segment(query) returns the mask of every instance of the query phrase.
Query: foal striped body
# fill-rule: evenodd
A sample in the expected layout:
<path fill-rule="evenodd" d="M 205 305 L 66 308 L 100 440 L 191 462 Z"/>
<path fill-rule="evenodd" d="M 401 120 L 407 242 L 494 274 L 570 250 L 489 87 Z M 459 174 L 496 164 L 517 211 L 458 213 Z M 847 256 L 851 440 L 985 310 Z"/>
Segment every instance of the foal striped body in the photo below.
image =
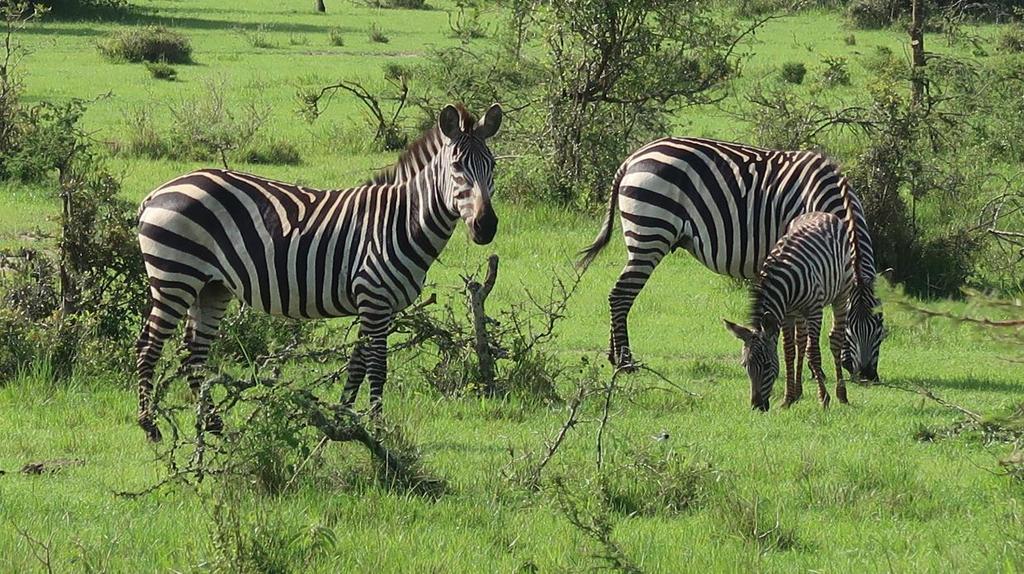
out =
<path fill-rule="evenodd" d="M 844 361 L 848 369 L 867 378 L 876 379 L 881 319 L 873 288 L 875 274 L 872 245 L 861 205 L 835 163 L 817 152 L 770 150 L 738 144 L 698 138 L 665 138 L 645 145 L 625 160 L 615 175 L 606 219 L 595 242 L 582 252 L 581 266 L 586 267 L 611 239 L 615 209 L 619 208 L 628 259 L 608 298 L 611 312 L 610 362 L 624 368 L 633 364 L 629 343 L 627 318 L 634 301 L 665 254 L 683 247 L 710 270 L 733 277 L 753 279 L 773 246 L 796 216 L 816 211 L 832 213 L 842 220 L 853 248 L 854 287 Z"/>
<path fill-rule="evenodd" d="M 832 306 L 834 321 L 829 340 L 836 367 L 836 395 L 840 402 L 846 403 L 847 399 L 841 364 L 841 357 L 849 296 L 854 284 L 850 250 L 843 221 L 832 214 L 815 212 L 797 217 L 766 259 L 752 293 L 753 305 L 750 319 L 752 325 L 750 329 L 726 322 L 728 329 L 744 342 L 744 363 L 751 381 L 751 399 L 753 407 L 768 410 L 771 391 L 778 369 L 777 341 L 780 328 L 783 333 L 787 372 L 787 385 L 784 406 L 788 406 L 800 398 L 803 355 L 805 350 L 811 371 L 818 384 L 820 402 L 826 407 L 830 400 L 826 387 L 819 346 L 823 307 Z M 794 369 L 794 346 L 798 355 Z"/>
<path fill-rule="evenodd" d="M 149 279 L 152 308 L 138 340 L 139 422 L 152 441 L 161 439 L 153 417 L 152 374 L 163 347 L 179 322 L 187 316 L 185 333 L 188 356 L 183 366 L 189 371 L 189 386 L 198 393 L 199 374 L 226 308 L 233 298 L 269 314 L 301 319 L 358 315 L 360 340 L 350 359 L 345 401 L 352 403 L 364 378 L 369 377 L 371 409 L 379 409 L 386 375 L 386 339 L 392 316 L 418 298 L 429 268 L 450 238 L 459 219 L 465 220 L 475 242 L 482 244 L 492 241 L 498 223 L 490 202 L 493 180 L 493 159 L 484 142 L 500 125 L 501 110 L 496 105 L 479 124 L 461 108 L 449 106 L 440 114 L 439 125 L 413 144 L 389 173 L 373 183 L 350 189 L 326 191 L 298 186 L 229 170 L 199 170 L 163 184 L 143 201 L 139 214 L 139 239 Z M 222 422 L 213 414 L 209 426 L 218 430 Z"/>

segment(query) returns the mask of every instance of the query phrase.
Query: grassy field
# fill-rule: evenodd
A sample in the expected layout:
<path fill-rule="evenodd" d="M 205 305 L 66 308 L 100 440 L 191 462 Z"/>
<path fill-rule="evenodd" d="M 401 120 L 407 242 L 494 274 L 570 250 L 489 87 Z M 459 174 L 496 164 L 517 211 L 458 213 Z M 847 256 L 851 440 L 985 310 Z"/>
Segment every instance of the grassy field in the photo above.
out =
<path fill-rule="evenodd" d="M 707 464 L 695 503 L 681 512 L 613 513 L 615 541 L 645 571 L 1024 571 L 1024 486 L 994 472 L 1010 447 L 968 435 L 925 443 L 915 438 L 922 428 L 948 428 L 960 415 L 917 396 L 884 387 L 851 387 L 851 406 L 822 411 L 809 397 L 790 410 L 751 413 L 738 342 L 723 329 L 720 318 L 744 319 L 748 297 L 737 284 L 707 272 L 689 257 L 678 255 L 665 260 L 635 306 L 630 320 L 633 348 L 638 357 L 698 398 L 663 385 L 652 373 L 641 373 L 621 380 L 632 400 L 618 399 L 611 415 L 609 466 L 626 465 L 640 451 Z M 417 361 L 392 358 L 387 410 L 423 450 L 426 467 L 452 484 L 437 501 L 350 479 L 365 468 L 367 456 L 360 446 L 328 446 L 325 475 L 275 497 L 240 491 L 232 496 L 246 533 L 263 544 L 282 571 L 531 572 L 591 570 L 599 547 L 570 524 L 548 490 L 530 496 L 509 488 L 499 470 L 510 461 L 509 449 L 538 448 L 560 428 L 566 411 L 511 402 L 440 399 L 422 379 Z M 296 87 L 351 76 L 377 77 L 385 62 L 414 60 L 430 47 L 450 43 L 445 11 L 391 11 L 329 1 L 327 15 L 313 14 L 310 3 L 251 2 L 240 12 L 210 0 L 137 2 L 150 9 L 138 22 L 174 26 L 192 38 L 197 64 L 179 67 L 179 82 L 157 82 L 139 65 L 108 63 L 93 45 L 118 24 L 97 22 L 43 22 L 25 31 L 27 84 L 29 99 L 108 96 L 91 105 L 84 121 L 99 141 L 121 137 L 123 109 L 147 105 L 163 125 L 171 123 L 168 104 L 199 92 L 212 77 L 254 92 L 273 109 L 269 127 L 275 136 L 299 144 L 305 163 L 289 167 L 232 166 L 331 188 L 359 182 L 391 156 L 347 153 L 355 146 L 327 137 L 362 121 L 356 102 L 338 97 L 320 122 L 309 127 L 294 115 Z M 131 381 L 79 377 L 55 385 L 42 367 L 0 386 L 0 528 L 0 572 L 42 571 L 46 544 L 53 571 L 204 571 L 216 558 L 210 498 L 176 487 L 134 499 L 116 498 L 114 491 L 143 489 L 160 479 L 164 470 L 134 422 L 136 404 Z M 879 372 L 888 382 L 924 385 L 945 398 L 986 414 L 1019 404 L 1024 385 L 1021 366 L 1007 361 L 1008 349 L 981 338 L 970 328 L 941 320 L 926 321 L 883 291 L 889 329 Z M 445 298 L 493 252 L 501 256 L 501 276 L 489 305 L 497 312 L 524 298 L 524 289 L 545 290 L 553 274 L 570 274 L 572 252 L 590 242 L 600 218 L 550 207 L 507 205 L 497 189 L 496 205 L 501 221 L 498 237 L 487 249 L 472 245 L 460 229 L 430 274 L 436 291 Z M 806 61 L 812 75 L 824 54 L 849 57 L 854 83 L 830 97 L 856 99 L 862 73 L 857 60 L 879 44 L 902 50 L 897 31 L 858 32 L 852 47 L 837 15 L 811 12 L 772 22 L 755 37 L 738 90 L 789 60 Z M 600 362 L 605 376 L 612 374 L 603 357 L 607 339 L 607 293 L 624 260 L 619 238 L 588 271 L 557 332 L 554 349 L 566 362 Z M 0 245 L 27 243 L 58 206 L 51 191 L 8 184 L 0 190 Z M 548 470 L 581 490 L 594 472 L 594 424 L 583 424 L 570 432 L 565 446 Z M 112 158 L 131 199 L 198 164 Z M 691 110 L 679 118 L 679 133 L 742 139 L 744 127 L 719 111 Z M 53 475 L 29 476 L 16 472 L 27 461 L 80 458 L 85 463 Z M 254 49 L 238 30 L 262 24 L 275 48 Z M 366 32 L 374 22 L 392 36 L 389 44 L 370 43 Z M 344 29 L 344 47 L 328 45 L 330 28 Z M 945 310 L 963 310 L 961 303 L 942 303 Z M 587 406 L 587 416 L 600 415 L 597 403 Z"/>

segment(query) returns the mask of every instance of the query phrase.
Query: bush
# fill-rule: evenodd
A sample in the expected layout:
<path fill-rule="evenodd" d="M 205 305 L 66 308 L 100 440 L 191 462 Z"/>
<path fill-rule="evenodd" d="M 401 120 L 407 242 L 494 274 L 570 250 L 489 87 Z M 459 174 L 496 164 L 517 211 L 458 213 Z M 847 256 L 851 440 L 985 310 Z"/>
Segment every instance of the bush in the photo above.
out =
<path fill-rule="evenodd" d="M 245 28 L 239 28 L 238 33 L 243 36 L 252 47 L 260 49 L 275 48 L 277 45 L 270 39 L 269 34 L 272 28 L 264 24 L 260 24 L 253 29 Z"/>
<path fill-rule="evenodd" d="M 826 86 L 849 85 L 851 80 L 846 59 L 841 57 L 827 57 L 822 60 L 826 67 L 822 75 L 822 81 Z"/>
<path fill-rule="evenodd" d="M 391 40 L 378 25 L 375 23 L 371 25 L 368 37 L 371 42 L 378 43 L 387 43 Z"/>
<path fill-rule="evenodd" d="M 241 153 L 239 159 L 243 162 L 253 164 L 276 165 L 298 165 L 302 163 L 301 154 L 295 145 L 283 140 L 275 140 L 245 148 Z"/>
<path fill-rule="evenodd" d="M 878 29 L 887 27 L 894 23 L 899 15 L 898 4 L 893 0 L 853 0 L 847 7 L 847 18 L 853 27 L 860 29 Z"/>
<path fill-rule="evenodd" d="M 844 43 L 849 46 L 855 46 L 857 42 L 856 41 L 856 36 L 853 34 L 849 34 L 848 36 L 844 37 Z"/>
<path fill-rule="evenodd" d="M 172 81 L 176 79 L 177 73 L 176 69 L 165 62 L 146 62 L 145 65 L 150 74 L 154 79 L 158 79 Z"/>
<path fill-rule="evenodd" d="M 126 109 L 123 113 L 122 121 L 127 135 L 125 140 L 115 141 L 112 145 L 112 152 L 116 155 L 126 155 L 132 157 L 144 157 L 150 159 L 160 159 L 170 156 L 170 146 L 157 130 L 153 122 L 150 108 L 144 105 Z"/>
<path fill-rule="evenodd" d="M 226 314 L 219 331 L 219 342 L 212 348 L 211 361 L 231 361 L 245 364 L 258 357 L 264 357 L 280 350 L 297 341 L 302 340 L 311 329 L 313 324 L 309 321 L 295 321 L 272 316 L 263 312 L 239 305 Z"/>
<path fill-rule="evenodd" d="M 781 76 L 784 81 L 794 84 L 801 84 L 806 74 L 806 66 L 800 62 L 786 62 L 781 69 Z"/>
<path fill-rule="evenodd" d="M 1008 53 L 1020 53 L 1024 52 L 1024 26 L 1017 24 L 1011 24 L 1004 27 L 999 34 L 997 42 L 997 46 L 1000 51 Z"/>
<path fill-rule="evenodd" d="M 345 42 L 342 30 L 339 28 L 331 28 L 328 33 L 328 37 L 330 45 L 339 47 L 344 46 Z"/>
<path fill-rule="evenodd" d="M 101 53 L 109 59 L 132 62 L 160 62 L 186 64 L 191 62 L 192 49 L 189 40 L 184 35 L 163 27 L 147 26 L 116 31 L 105 41 L 98 46 Z"/>
<path fill-rule="evenodd" d="M 394 9 L 406 9 L 425 10 L 431 8 L 427 5 L 425 0 L 364 0 L 365 4 L 373 8 Z"/>
<path fill-rule="evenodd" d="M 243 148 L 259 133 L 269 112 L 268 108 L 259 102 L 257 97 L 250 97 L 241 109 L 230 106 L 227 100 L 228 87 L 223 83 L 208 81 L 203 94 L 180 102 L 171 108 L 175 121 L 168 141 L 176 144 L 169 149 L 172 157 L 208 161 L 214 159 L 223 159 L 227 154 Z"/>
<path fill-rule="evenodd" d="M 707 500 L 711 492 L 711 486 L 717 477 L 717 472 L 707 461 L 697 461 L 672 449 L 655 449 L 641 451 L 631 456 L 627 462 L 616 467 L 602 476 L 601 491 L 609 507 L 619 513 L 629 516 L 671 516 L 697 508 Z"/>

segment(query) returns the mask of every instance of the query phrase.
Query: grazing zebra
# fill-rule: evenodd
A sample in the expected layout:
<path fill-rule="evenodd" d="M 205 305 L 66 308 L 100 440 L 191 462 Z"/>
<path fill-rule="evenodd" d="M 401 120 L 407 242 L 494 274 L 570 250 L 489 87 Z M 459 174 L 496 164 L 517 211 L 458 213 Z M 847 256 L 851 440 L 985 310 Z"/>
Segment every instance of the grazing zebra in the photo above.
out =
<path fill-rule="evenodd" d="M 649 143 L 629 156 L 616 172 L 606 217 L 594 243 L 581 252 L 580 267 L 585 269 L 611 239 L 615 207 L 619 207 L 628 260 L 610 294 L 611 323 L 610 362 L 619 368 L 633 366 L 626 319 L 635 299 L 662 258 L 681 246 L 712 271 L 734 277 L 753 279 L 771 248 L 796 216 L 815 211 L 833 213 L 843 220 L 853 247 L 854 286 L 851 294 L 843 364 L 852 374 L 876 381 L 882 318 L 874 292 L 873 250 L 862 208 L 836 164 L 817 152 L 768 150 L 737 144 L 697 138 L 666 138 Z"/>
<path fill-rule="evenodd" d="M 797 217 L 766 259 L 752 292 L 751 328 L 725 321 L 726 328 L 744 342 L 742 360 L 751 382 L 751 407 L 767 412 L 772 388 L 779 369 L 777 347 L 779 331 L 783 333 L 787 373 L 787 386 L 783 406 L 787 407 L 800 398 L 802 392 L 800 380 L 805 349 L 811 371 L 818 384 L 819 398 L 825 408 L 831 401 L 825 386 L 825 375 L 821 365 L 819 341 L 823 309 L 826 305 L 832 305 L 834 321 L 829 340 L 836 367 L 836 396 L 841 403 L 848 403 L 841 363 L 848 300 L 854 283 L 851 255 L 843 221 L 833 214 L 814 212 Z M 797 349 L 797 364 L 794 370 L 793 357 L 794 343 Z"/>
<path fill-rule="evenodd" d="M 192 172 L 160 186 L 143 201 L 139 214 L 139 240 L 149 279 L 152 308 L 138 340 L 139 423 L 153 442 L 161 439 L 154 417 L 152 375 L 165 342 L 182 318 L 188 317 L 185 333 L 188 356 L 184 363 L 193 393 L 199 392 L 199 373 L 229 302 L 234 298 L 266 313 L 302 319 L 358 315 L 360 340 L 350 359 L 343 399 L 351 405 L 365 376 L 369 378 L 371 411 L 379 411 L 386 374 L 386 339 L 392 317 L 419 297 L 429 268 L 449 240 L 460 218 L 466 222 L 471 239 L 478 244 L 491 243 L 499 221 L 491 205 L 494 159 L 485 143 L 500 127 L 503 110 L 495 103 L 478 123 L 463 107 L 447 106 L 440 113 L 437 124 L 409 147 L 385 176 L 356 188 L 327 191 L 296 186 L 238 172 L 213 169 Z M 223 425 L 216 413 L 211 413 L 207 428 L 218 431 Z"/>

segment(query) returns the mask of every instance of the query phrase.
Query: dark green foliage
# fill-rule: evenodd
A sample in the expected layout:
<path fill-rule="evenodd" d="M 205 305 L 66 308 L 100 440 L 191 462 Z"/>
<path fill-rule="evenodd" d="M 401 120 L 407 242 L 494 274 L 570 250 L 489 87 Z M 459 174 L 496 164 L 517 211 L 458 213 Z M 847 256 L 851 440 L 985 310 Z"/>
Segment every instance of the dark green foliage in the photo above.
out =
<path fill-rule="evenodd" d="M 328 33 L 328 38 L 330 45 L 339 47 L 345 44 L 343 31 L 339 28 L 331 28 Z"/>
<path fill-rule="evenodd" d="M 1019 53 L 1024 52 L 1024 26 L 1018 23 L 1005 26 L 998 35 L 997 46 L 1000 51 L 1008 53 Z"/>
<path fill-rule="evenodd" d="M 856 36 L 854 34 L 850 34 L 845 37 L 844 38 L 844 43 L 849 46 L 855 46 L 857 42 L 856 40 Z"/>
<path fill-rule="evenodd" d="M 370 29 L 368 33 L 368 37 L 371 42 L 378 43 L 387 43 L 391 40 L 382 29 L 375 23 L 372 23 Z"/>
<path fill-rule="evenodd" d="M 420 10 L 431 9 L 425 0 L 363 0 L 365 4 L 373 8 L 392 9 L 407 9 Z"/>
<path fill-rule="evenodd" d="M 260 311 L 239 305 L 227 313 L 220 327 L 219 341 L 212 350 L 211 362 L 226 361 L 246 364 L 260 357 L 264 357 L 277 352 L 304 339 L 312 330 L 313 322 L 291 320 L 272 316 Z"/>
<path fill-rule="evenodd" d="M 719 473 L 706 461 L 696 460 L 668 446 L 662 447 L 657 442 L 654 446 L 642 449 L 602 475 L 601 492 L 609 507 L 618 513 L 630 516 L 671 516 L 698 508 L 707 501 L 711 493 L 711 488 Z"/>
<path fill-rule="evenodd" d="M 825 65 L 825 69 L 822 73 L 822 81 L 825 86 L 836 86 L 840 85 L 845 86 L 850 84 L 850 74 L 847 65 L 846 59 L 841 57 L 827 57 L 822 60 Z"/>
<path fill-rule="evenodd" d="M 124 111 L 123 116 L 124 131 L 126 135 L 124 140 L 116 141 L 112 144 L 112 152 L 116 155 L 126 155 L 130 157 L 142 157 L 150 159 L 160 159 L 171 155 L 170 145 L 159 132 L 154 124 L 150 108 L 143 106 L 138 106 Z"/>
<path fill-rule="evenodd" d="M 146 68 L 152 77 L 156 79 L 172 81 L 176 79 L 177 75 L 177 70 L 172 66 L 164 62 L 146 62 L 145 64 Z"/>
<path fill-rule="evenodd" d="M 183 34 L 163 27 L 148 26 L 121 30 L 114 33 L 105 41 L 98 45 L 100 52 L 109 59 L 132 62 L 160 62 L 186 64 L 191 62 L 192 49 L 189 40 Z"/>
<path fill-rule="evenodd" d="M 239 155 L 239 160 L 246 163 L 272 165 L 297 165 L 302 163 L 301 154 L 295 145 L 283 140 L 274 140 L 267 142 L 261 142 L 243 149 Z"/>
<path fill-rule="evenodd" d="M 786 62 L 781 69 L 781 76 L 784 81 L 794 84 L 801 84 L 806 74 L 806 66 L 801 62 Z"/>
<path fill-rule="evenodd" d="M 847 18 L 853 27 L 860 29 L 877 29 L 887 27 L 894 23 L 900 14 L 900 4 L 894 0 L 854 0 L 849 3 L 847 10 Z"/>

